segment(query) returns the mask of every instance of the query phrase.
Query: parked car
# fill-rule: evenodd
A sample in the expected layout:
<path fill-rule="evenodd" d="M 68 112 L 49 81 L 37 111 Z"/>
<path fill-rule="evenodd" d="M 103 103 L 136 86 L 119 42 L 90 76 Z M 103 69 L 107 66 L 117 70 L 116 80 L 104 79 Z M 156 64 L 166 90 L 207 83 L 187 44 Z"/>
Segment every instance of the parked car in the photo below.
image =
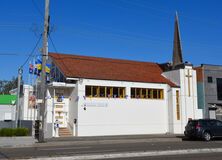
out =
<path fill-rule="evenodd" d="M 199 119 L 197 120 L 189 120 L 185 128 L 184 135 L 189 138 L 200 138 L 206 140 L 204 141 L 209 141 L 213 138 L 218 137 L 222 137 L 222 121 L 217 120 L 213 119 Z"/>

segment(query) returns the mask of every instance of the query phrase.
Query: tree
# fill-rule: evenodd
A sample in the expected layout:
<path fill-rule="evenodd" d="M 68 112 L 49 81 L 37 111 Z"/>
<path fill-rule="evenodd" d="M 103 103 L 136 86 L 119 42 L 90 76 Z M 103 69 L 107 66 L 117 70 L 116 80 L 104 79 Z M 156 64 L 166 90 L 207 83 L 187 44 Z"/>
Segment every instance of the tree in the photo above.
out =
<path fill-rule="evenodd" d="M 8 81 L 4 80 L 0 80 L 0 94 L 1 94 L 5 93 L 4 92 L 3 93 L 4 87 Z"/>
<path fill-rule="evenodd" d="M 13 76 L 12 80 L 7 81 L 5 80 L 0 80 L 0 94 L 9 94 L 9 91 L 18 87 L 17 86 L 18 79 L 14 77 Z"/>

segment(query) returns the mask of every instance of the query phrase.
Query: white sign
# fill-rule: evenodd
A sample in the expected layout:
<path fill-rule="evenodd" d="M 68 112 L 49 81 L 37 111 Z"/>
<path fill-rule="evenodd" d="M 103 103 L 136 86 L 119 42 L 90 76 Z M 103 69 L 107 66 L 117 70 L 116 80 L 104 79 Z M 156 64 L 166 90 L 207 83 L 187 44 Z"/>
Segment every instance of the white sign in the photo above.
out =
<path fill-rule="evenodd" d="M 12 114 L 10 113 L 5 113 L 4 118 L 4 120 L 12 120 Z"/>
<path fill-rule="evenodd" d="M 92 103 L 84 103 L 84 107 L 106 107 L 109 105 L 106 103 L 96 103 L 90 102 Z"/>

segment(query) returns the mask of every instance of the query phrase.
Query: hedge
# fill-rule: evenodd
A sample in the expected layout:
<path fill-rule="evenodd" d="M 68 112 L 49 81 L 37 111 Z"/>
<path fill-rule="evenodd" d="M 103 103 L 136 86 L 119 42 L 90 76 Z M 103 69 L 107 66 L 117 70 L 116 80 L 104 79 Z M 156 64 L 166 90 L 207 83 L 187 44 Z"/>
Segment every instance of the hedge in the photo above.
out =
<path fill-rule="evenodd" d="M 0 130 L 0 136 L 3 137 L 4 136 L 5 137 L 20 136 L 28 136 L 29 132 L 30 131 L 26 128 L 3 128 L 1 129 Z"/>

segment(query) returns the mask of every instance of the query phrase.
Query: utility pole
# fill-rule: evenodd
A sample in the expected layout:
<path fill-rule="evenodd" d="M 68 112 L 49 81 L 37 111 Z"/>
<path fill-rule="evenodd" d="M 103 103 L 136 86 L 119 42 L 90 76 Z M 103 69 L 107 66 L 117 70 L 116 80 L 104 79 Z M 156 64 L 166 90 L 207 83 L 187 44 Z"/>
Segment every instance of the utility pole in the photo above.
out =
<path fill-rule="evenodd" d="M 17 95 L 16 108 L 16 112 L 15 117 L 16 115 L 15 120 L 15 128 L 20 127 L 21 127 L 20 124 L 22 123 L 18 122 L 20 123 L 17 122 L 22 120 L 19 119 L 21 118 L 20 114 L 21 110 L 20 105 L 20 90 L 21 82 L 22 74 L 23 72 L 22 67 L 19 67 L 18 71 L 18 75 L 17 90 Z"/>
<path fill-rule="evenodd" d="M 39 142 L 45 142 L 45 137 L 46 119 L 46 108 L 47 110 L 46 101 L 47 90 L 46 79 L 46 72 L 45 70 L 46 66 L 46 62 L 48 58 L 48 39 L 49 21 L 49 0 L 45 0 L 45 9 L 44 26 L 43 40 L 42 57 L 42 64 L 41 79 L 40 98 L 42 101 L 42 103 L 40 105 L 40 118 L 41 124 L 39 130 Z"/>

